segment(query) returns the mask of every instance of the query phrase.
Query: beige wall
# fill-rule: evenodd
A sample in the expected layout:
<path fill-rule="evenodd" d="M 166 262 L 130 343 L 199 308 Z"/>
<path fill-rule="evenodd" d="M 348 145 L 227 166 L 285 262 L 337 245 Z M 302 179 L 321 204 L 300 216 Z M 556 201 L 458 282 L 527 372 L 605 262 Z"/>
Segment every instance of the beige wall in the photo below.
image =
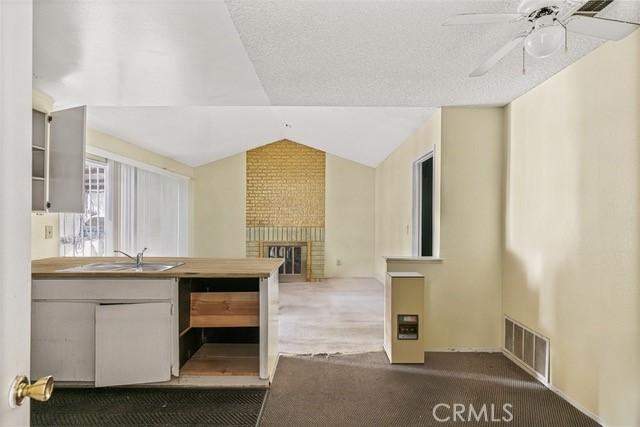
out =
<path fill-rule="evenodd" d="M 374 220 L 374 193 L 375 173 L 374 169 L 336 156 L 326 155 L 325 203 L 326 207 L 325 240 L 325 256 L 328 261 L 325 265 L 324 275 L 330 277 L 369 277 L 373 276 Z M 194 222 L 193 255 L 198 256 L 245 256 L 246 232 L 245 223 L 246 207 L 246 152 L 196 168 L 193 182 Z M 339 258 L 342 266 L 336 265 Z"/>
<path fill-rule="evenodd" d="M 386 271 L 386 266 L 383 256 L 410 256 L 412 249 L 412 166 L 413 162 L 435 146 L 437 152 L 440 152 L 442 114 L 440 110 L 429 118 L 422 127 L 415 132 L 401 145 L 395 150 L 375 170 L 375 275 L 383 284 Z M 436 155 L 436 170 L 438 167 L 439 157 Z"/>
<path fill-rule="evenodd" d="M 332 155 L 326 154 L 326 196 L 325 267 L 325 277 L 374 277 L 374 249 L 375 169 L 355 162 Z"/>
<path fill-rule="evenodd" d="M 425 274 L 427 284 L 425 300 L 426 350 L 465 349 L 480 349 L 495 350 L 501 347 L 501 264 L 502 192 L 504 148 L 504 108 L 443 108 L 441 115 L 430 120 L 441 120 L 440 172 L 441 177 L 440 256 L 445 260 L 441 263 L 388 261 L 388 271 L 416 271 Z M 388 252 L 380 255 L 407 255 L 411 253 L 411 235 L 406 233 L 406 223 L 411 223 L 411 203 L 412 185 L 410 175 L 411 164 L 437 136 L 437 130 L 423 128 L 390 156 L 384 163 L 391 161 L 396 174 L 402 174 L 402 179 L 386 179 L 381 175 L 378 180 L 380 200 L 396 204 L 379 210 L 379 221 L 393 224 L 402 237 L 391 244 L 392 249 L 403 253 Z M 388 165 L 383 164 L 379 172 L 387 172 Z M 438 128 L 436 123 L 427 123 L 428 127 Z M 395 223 L 388 216 L 398 217 Z M 396 222 L 401 218 L 403 223 Z"/>
<path fill-rule="evenodd" d="M 242 153 L 195 168 L 193 184 L 193 231 L 193 256 L 200 256 L 244 257 L 246 249 L 246 154 Z"/>
<path fill-rule="evenodd" d="M 551 338 L 551 383 L 578 404 L 597 415 L 607 424 L 623 426 L 640 425 L 640 206 L 640 31 L 620 42 L 606 44 L 515 101 L 510 105 L 509 157 L 505 241 L 503 305 L 505 314 Z"/>
<path fill-rule="evenodd" d="M 59 254 L 59 215 L 51 213 L 32 212 L 31 217 L 31 259 L 33 260 L 51 257 L 57 257 Z M 45 226 L 51 226 L 53 231 L 53 235 L 51 239 L 45 239 Z"/>
<path fill-rule="evenodd" d="M 142 148 L 113 136 L 98 131 L 93 129 L 87 129 L 87 150 L 90 154 L 93 148 L 97 148 L 129 159 L 189 177 L 194 177 L 194 168 L 177 161 Z"/>

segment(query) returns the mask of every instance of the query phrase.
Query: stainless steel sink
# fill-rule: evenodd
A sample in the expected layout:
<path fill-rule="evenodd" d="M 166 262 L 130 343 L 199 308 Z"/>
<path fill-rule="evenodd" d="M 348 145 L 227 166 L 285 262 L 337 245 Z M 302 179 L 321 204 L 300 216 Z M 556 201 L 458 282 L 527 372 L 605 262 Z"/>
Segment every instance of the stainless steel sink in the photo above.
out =
<path fill-rule="evenodd" d="M 172 262 L 168 263 L 146 262 L 141 267 L 136 267 L 135 263 L 125 262 L 127 263 L 92 263 L 60 270 L 56 270 L 59 272 L 155 272 L 166 271 L 184 264 L 184 262 Z"/>
<path fill-rule="evenodd" d="M 166 263 L 145 263 L 141 267 L 137 268 L 134 264 L 131 271 L 164 271 L 169 270 L 176 267 L 184 264 L 184 262 Z"/>

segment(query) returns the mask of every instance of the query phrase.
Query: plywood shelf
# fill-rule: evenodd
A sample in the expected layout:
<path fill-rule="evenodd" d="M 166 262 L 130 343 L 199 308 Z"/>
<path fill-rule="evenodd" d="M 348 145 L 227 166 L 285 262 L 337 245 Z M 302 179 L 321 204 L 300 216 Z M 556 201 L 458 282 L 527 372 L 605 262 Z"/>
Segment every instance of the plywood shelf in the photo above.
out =
<path fill-rule="evenodd" d="M 190 326 L 207 328 L 214 327 L 252 327 L 259 326 L 259 292 L 192 292 L 190 298 Z"/>
<path fill-rule="evenodd" d="M 228 344 L 208 343 L 202 345 L 198 351 L 184 364 L 180 370 L 180 375 L 189 376 L 259 376 L 259 351 L 258 344 Z"/>

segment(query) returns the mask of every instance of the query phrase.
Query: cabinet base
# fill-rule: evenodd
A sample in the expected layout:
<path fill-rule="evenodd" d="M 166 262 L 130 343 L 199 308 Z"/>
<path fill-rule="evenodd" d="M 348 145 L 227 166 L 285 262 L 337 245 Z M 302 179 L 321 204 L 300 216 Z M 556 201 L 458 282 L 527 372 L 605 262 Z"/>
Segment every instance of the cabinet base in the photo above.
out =
<path fill-rule="evenodd" d="M 180 376 L 259 376 L 259 349 L 258 344 L 237 344 L 205 343 L 198 350 L 180 369 Z"/>

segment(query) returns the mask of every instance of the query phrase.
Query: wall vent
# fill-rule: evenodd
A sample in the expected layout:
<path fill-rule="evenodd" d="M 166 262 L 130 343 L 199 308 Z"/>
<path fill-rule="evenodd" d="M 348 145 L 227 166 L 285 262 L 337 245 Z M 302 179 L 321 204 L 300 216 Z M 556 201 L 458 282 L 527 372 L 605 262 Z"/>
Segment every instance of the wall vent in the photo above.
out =
<path fill-rule="evenodd" d="M 527 370 L 543 382 L 548 384 L 550 379 L 550 350 L 549 339 L 534 331 L 509 317 L 505 316 L 504 321 L 504 349 L 508 356 L 521 362 L 521 366 Z"/>
<path fill-rule="evenodd" d="M 605 8 L 610 4 L 611 4 L 613 0 L 589 0 L 573 14 L 578 15 L 593 17 Z"/>

